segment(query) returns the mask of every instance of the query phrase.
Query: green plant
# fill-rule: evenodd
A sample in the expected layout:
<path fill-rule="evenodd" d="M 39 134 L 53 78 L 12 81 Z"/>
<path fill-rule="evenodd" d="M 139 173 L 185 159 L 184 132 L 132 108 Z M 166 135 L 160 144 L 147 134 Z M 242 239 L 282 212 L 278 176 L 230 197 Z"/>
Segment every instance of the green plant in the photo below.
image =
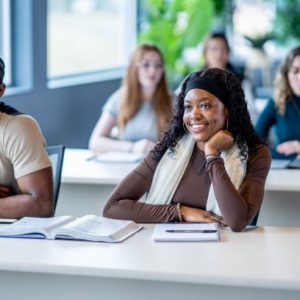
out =
<path fill-rule="evenodd" d="M 157 45 L 161 50 L 165 58 L 168 77 L 170 82 L 174 86 L 189 72 L 199 67 L 201 55 L 199 54 L 198 66 L 196 65 L 190 66 L 185 60 L 183 56 L 185 49 L 197 46 L 203 39 L 206 34 L 210 31 L 215 10 L 214 1 L 210 0 L 144 0 L 140 2 L 141 6 L 141 10 L 144 14 L 144 20 L 142 20 L 138 37 L 139 42 L 150 42 Z"/>
<path fill-rule="evenodd" d="M 277 40 L 283 43 L 287 42 L 291 38 L 293 38 L 299 42 L 300 40 L 300 2 L 297 0 L 276 0 L 276 17 L 274 29 L 274 35 Z"/>

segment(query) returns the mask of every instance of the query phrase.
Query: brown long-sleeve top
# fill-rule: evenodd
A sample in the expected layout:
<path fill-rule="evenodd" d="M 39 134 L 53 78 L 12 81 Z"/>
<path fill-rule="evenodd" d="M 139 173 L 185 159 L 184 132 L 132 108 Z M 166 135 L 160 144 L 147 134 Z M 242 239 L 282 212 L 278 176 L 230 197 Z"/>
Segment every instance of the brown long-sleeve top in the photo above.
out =
<path fill-rule="evenodd" d="M 147 204 L 138 201 L 143 195 L 149 191 L 154 173 L 157 166 L 158 162 L 152 159 L 150 154 L 129 174 L 120 183 L 111 194 L 103 211 L 103 215 L 108 218 L 129 219 L 139 223 L 159 223 L 177 221 L 179 220 L 176 204 L 180 203 L 184 205 L 205 210 L 210 186 L 212 184 L 217 202 L 225 222 L 232 230 L 237 231 L 243 230 L 246 225 L 252 220 L 260 208 L 263 198 L 265 181 L 270 167 L 271 159 L 271 155 L 267 147 L 263 145 L 258 148 L 255 154 L 250 155 L 247 162 L 247 170 L 246 175 L 239 189 L 235 189 L 225 169 L 223 159 L 213 161 L 206 170 L 205 164 L 205 154 L 195 146 L 191 158 L 170 204 L 164 205 L 157 205 Z"/>

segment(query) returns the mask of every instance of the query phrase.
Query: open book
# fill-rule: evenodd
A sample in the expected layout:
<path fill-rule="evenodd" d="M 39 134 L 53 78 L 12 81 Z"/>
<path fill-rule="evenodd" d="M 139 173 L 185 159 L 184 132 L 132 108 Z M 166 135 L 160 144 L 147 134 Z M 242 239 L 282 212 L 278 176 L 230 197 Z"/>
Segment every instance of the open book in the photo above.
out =
<path fill-rule="evenodd" d="M 141 226 L 132 221 L 110 219 L 94 215 L 87 215 L 79 218 L 68 216 L 62 216 L 46 218 L 25 217 L 12 224 L 3 226 L 0 227 L 0 237 L 34 238 L 45 239 L 64 239 L 109 242 L 120 242 L 141 229 Z"/>
<path fill-rule="evenodd" d="M 152 239 L 157 242 L 165 241 L 169 242 L 182 241 L 192 242 L 199 241 L 220 241 L 219 226 L 217 223 L 167 223 L 165 224 L 156 224 L 153 232 Z"/>

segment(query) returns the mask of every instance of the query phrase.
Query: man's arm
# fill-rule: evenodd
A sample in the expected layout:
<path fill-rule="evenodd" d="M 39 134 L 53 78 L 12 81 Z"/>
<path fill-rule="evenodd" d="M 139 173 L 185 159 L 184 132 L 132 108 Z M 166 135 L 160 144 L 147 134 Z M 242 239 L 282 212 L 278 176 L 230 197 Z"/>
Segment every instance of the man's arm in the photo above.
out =
<path fill-rule="evenodd" d="M 53 214 L 53 189 L 52 168 L 48 167 L 21 177 L 17 181 L 21 194 L 0 198 L 0 217 L 11 218 L 20 218 L 26 216 L 31 216 L 48 217 Z"/>

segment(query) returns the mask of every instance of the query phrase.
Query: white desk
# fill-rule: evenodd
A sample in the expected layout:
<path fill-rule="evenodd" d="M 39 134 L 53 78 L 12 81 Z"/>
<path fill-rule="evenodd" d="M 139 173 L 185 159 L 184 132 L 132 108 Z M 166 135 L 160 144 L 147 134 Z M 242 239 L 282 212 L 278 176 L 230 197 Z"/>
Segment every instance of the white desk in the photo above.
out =
<path fill-rule="evenodd" d="M 107 199 L 115 187 L 137 164 L 135 163 L 100 163 L 93 160 L 87 161 L 87 159 L 93 156 L 89 150 L 83 149 L 66 149 L 65 154 L 62 173 L 62 181 L 58 203 L 56 213 L 56 215 L 66 215 L 70 214 L 76 216 L 80 216 L 85 214 L 94 213 L 100 214 Z"/>
<path fill-rule="evenodd" d="M 86 161 L 87 158 L 92 156 L 91 152 L 87 150 L 66 149 L 62 177 L 62 184 L 56 214 L 61 215 L 71 214 L 77 216 L 90 213 L 100 213 L 108 197 L 114 188 L 137 164 L 127 163 L 118 164 L 106 163 L 98 163 L 95 161 Z M 280 170 L 272 169 L 268 175 L 264 200 L 261 210 L 259 220 L 259 225 L 294 226 L 300 226 L 300 220 L 299 216 L 300 208 L 300 170 Z"/>
<path fill-rule="evenodd" d="M 151 300 L 156 299 L 190 299 L 222 299 L 265 300 L 300 299 L 300 228 L 260 228 L 254 231 L 242 233 L 222 232 L 222 242 L 194 243 L 156 243 L 151 241 L 153 225 L 146 225 L 144 229 L 121 244 L 112 244 L 72 241 L 53 241 L 21 239 L 0 239 L 0 282 L 2 299 L 52 299 L 114 299 L 118 300 L 135 299 Z"/>
<path fill-rule="evenodd" d="M 268 176 L 265 189 L 267 190 L 265 191 L 282 192 L 300 192 L 300 169 L 271 169 L 268 175 Z"/>
<path fill-rule="evenodd" d="M 258 224 L 266 226 L 270 225 L 283 226 L 300 226 L 300 220 L 299 216 L 300 208 L 300 169 L 271 169 L 266 182 L 264 201 L 262 206 Z"/>

